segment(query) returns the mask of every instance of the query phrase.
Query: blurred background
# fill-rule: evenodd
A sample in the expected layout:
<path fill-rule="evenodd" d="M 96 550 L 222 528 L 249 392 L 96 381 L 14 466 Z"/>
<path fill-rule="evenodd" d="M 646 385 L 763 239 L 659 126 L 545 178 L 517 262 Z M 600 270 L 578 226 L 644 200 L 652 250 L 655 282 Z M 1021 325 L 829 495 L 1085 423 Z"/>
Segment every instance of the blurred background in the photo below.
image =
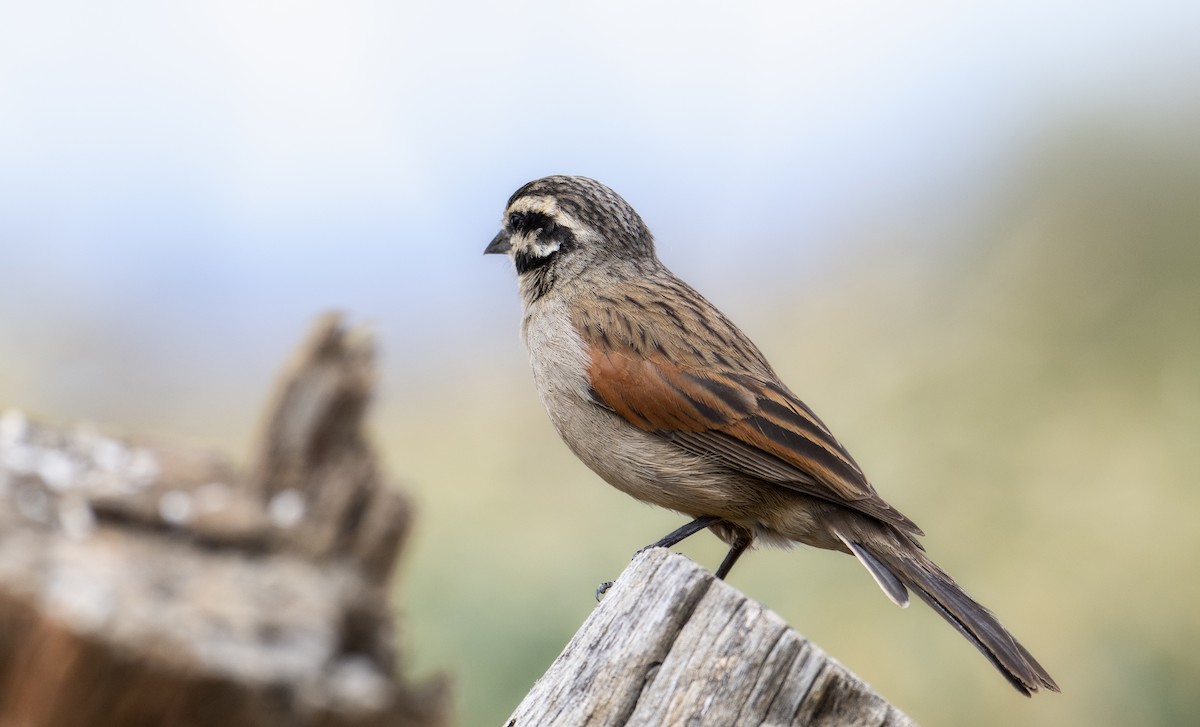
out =
<path fill-rule="evenodd" d="M 732 574 L 733 585 L 766 604 L 923 724 L 1185 724 L 1200 710 L 1200 528 L 1190 519 L 1200 508 L 1200 4 L 1184 2 L 632 3 L 0 2 L 0 404 L 52 422 L 86 420 L 213 445 L 245 457 L 276 370 L 318 311 L 338 307 L 375 326 L 382 344 L 383 391 L 373 416 L 376 443 L 421 510 L 396 594 L 412 669 L 454 671 L 462 724 L 501 723 L 592 609 L 595 584 L 618 575 L 634 550 L 684 522 L 612 491 L 561 446 L 538 404 L 518 337 L 519 304 L 510 263 L 481 255 L 513 189 L 553 172 L 592 175 L 626 196 L 656 233 L 660 256 L 740 324 L 860 461 L 883 495 L 927 530 L 928 551 L 1025 641 L 1065 692 L 1024 701 L 951 629 L 922 605 L 896 610 L 850 558 L 808 550 L 752 553 Z M 681 549 L 711 568 L 724 548 L 704 534 Z"/>

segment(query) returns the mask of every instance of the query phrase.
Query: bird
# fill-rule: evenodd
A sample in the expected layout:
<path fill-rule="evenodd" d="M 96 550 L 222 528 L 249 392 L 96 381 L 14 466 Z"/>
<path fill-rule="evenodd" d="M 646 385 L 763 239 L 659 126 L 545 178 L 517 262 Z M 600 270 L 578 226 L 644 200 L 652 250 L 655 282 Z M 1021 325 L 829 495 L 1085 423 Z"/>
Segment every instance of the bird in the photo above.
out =
<path fill-rule="evenodd" d="M 983 607 L 925 554 L 919 527 L 880 496 L 851 455 L 818 416 L 782 382 L 756 345 L 715 306 L 672 272 L 658 259 L 652 234 L 639 214 L 614 190 L 588 177 L 557 175 L 534 180 L 520 187 L 507 201 L 500 229 L 483 252 L 508 255 L 514 264 L 522 306 L 521 332 L 538 394 L 559 437 L 582 462 L 613 487 L 639 500 L 689 516 L 694 519 L 647 547 L 669 547 L 706 528 L 730 546 L 714 576 L 722 579 L 751 545 L 807 545 L 853 555 L 891 601 L 904 608 L 912 591 L 973 644 L 1021 695 L 1060 689 L 1044 667 Z"/>

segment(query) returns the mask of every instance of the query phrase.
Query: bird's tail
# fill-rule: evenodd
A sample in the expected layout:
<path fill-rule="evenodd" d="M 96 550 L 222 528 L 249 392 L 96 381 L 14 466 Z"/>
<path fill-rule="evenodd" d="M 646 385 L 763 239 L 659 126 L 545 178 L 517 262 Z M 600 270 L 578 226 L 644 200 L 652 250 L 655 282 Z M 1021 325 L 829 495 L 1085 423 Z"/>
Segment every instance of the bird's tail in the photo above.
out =
<path fill-rule="evenodd" d="M 1005 629 L 991 612 L 973 599 L 947 574 L 928 558 L 919 546 L 898 536 L 879 542 L 879 537 L 853 538 L 837 533 L 840 539 L 869 571 L 886 594 L 899 605 L 907 606 L 909 588 L 979 649 L 1018 691 L 1027 696 L 1044 688 L 1057 692 L 1059 688 L 1049 674 L 1023 646 Z"/>

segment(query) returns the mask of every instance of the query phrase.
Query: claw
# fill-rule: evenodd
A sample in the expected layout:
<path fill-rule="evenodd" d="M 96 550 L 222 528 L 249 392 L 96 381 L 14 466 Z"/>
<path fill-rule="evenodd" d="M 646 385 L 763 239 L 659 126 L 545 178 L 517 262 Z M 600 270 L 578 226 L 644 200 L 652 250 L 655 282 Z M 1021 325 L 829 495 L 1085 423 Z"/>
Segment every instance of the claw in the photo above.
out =
<path fill-rule="evenodd" d="M 595 592 L 595 598 L 598 603 L 602 598 L 614 584 L 614 581 L 606 581 L 598 585 Z"/>

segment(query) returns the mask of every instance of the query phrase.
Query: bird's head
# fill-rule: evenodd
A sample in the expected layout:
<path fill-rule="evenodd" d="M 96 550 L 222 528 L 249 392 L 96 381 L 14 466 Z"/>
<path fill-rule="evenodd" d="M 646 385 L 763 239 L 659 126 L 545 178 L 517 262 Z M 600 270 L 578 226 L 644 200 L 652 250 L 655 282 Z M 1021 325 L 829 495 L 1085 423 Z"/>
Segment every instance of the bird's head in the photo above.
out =
<path fill-rule="evenodd" d="M 510 197 L 505 211 L 501 230 L 486 248 L 484 254 L 507 254 L 511 256 L 523 288 L 538 298 L 558 281 L 579 276 L 590 269 L 608 267 L 637 269 L 656 262 L 652 236 L 641 218 L 626 201 L 606 186 L 588 178 L 576 176 L 551 176 L 530 182 L 519 189 Z"/>

